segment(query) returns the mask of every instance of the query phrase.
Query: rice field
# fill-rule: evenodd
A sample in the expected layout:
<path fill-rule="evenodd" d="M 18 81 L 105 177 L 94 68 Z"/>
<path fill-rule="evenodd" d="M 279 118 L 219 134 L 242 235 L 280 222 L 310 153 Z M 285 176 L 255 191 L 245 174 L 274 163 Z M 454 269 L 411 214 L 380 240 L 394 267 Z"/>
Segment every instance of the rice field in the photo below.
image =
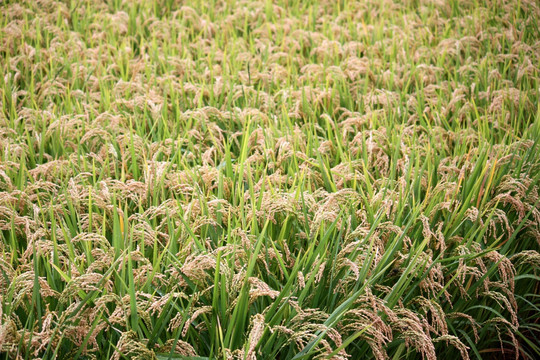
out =
<path fill-rule="evenodd" d="M 540 357 L 540 5 L 536 0 L 276 0 L 135 0 L 3 0 L 0 9 L 0 359 L 249 359 L 534 359 Z"/>

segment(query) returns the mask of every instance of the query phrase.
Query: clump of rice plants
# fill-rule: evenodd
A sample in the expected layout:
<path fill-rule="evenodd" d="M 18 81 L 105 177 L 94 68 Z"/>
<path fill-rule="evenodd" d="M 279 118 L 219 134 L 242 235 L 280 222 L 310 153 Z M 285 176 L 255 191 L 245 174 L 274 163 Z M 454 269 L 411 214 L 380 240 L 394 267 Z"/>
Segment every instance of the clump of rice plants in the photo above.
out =
<path fill-rule="evenodd" d="M 129 0 L 0 1 L 0 355 L 9 359 L 420 359 L 531 359 L 540 357 L 540 5 L 534 0 L 367 0 L 363 1 Z"/>

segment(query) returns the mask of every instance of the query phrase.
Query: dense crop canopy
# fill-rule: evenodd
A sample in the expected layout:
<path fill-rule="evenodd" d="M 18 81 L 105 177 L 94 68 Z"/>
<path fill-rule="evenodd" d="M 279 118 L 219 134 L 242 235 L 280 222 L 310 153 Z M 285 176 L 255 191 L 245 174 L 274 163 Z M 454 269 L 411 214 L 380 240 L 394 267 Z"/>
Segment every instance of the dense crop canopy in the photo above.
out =
<path fill-rule="evenodd" d="M 321 0 L 236 1 L 124 0 L 0 0 L 0 355 L 13 359 L 314 359 L 373 359 L 540 358 L 540 8 L 537 0 Z"/>

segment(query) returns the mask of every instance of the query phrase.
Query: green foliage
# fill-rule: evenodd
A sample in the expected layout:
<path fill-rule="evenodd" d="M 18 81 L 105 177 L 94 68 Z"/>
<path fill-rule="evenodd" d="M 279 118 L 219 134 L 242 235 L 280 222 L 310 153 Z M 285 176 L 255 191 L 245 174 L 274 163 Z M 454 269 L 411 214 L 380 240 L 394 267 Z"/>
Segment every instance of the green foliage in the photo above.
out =
<path fill-rule="evenodd" d="M 11 359 L 252 359 L 373 358 L 377 359 L 448 358 L 534 358 L 540 357 L 540 199 L 540 101 L 540 9 L 535 1 L 390 1 L 224 1 L 30 0 L 0 2 L 0 353 Z"/>

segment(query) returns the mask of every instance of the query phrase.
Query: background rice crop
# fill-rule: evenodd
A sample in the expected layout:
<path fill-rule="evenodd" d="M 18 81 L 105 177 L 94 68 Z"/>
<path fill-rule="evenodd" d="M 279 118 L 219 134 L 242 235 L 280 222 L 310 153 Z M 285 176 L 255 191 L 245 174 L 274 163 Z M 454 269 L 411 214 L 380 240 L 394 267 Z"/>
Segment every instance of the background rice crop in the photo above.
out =
<path fill-rule="evenodd" d="M 324 1 L 25 0 L 0 2 L 0 354 L 9 359 L 335 359 L 540 358 L 540 106 L 540 5 L 535 0 L 408 0 Z"/>

